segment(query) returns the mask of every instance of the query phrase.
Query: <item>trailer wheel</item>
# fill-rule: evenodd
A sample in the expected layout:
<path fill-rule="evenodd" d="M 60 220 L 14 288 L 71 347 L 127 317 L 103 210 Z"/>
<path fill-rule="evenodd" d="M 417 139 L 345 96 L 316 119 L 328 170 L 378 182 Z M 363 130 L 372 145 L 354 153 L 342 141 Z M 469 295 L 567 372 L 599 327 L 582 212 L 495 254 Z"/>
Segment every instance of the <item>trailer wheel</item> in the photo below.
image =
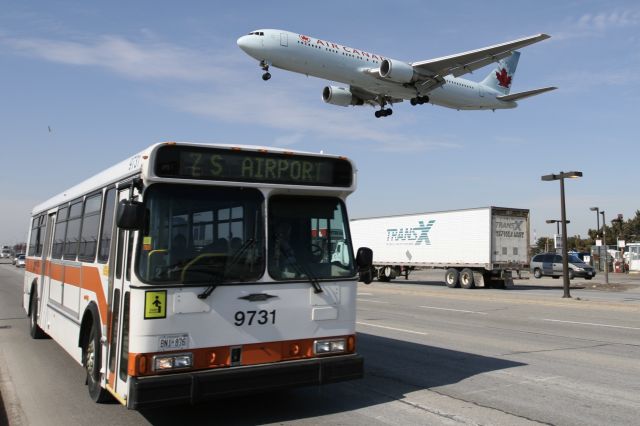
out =
<path fill-rule="evenodd" d="M 454 288 L 459 287 L 459 273 L 457 269 L 453 268 L 450 268 L 446 270 L 445 275 L 445 281 L 446 285 L 450 288 Z"/>
<path fill-rule="evenodd" d="M 378 280 L 382 282 L 387 282 L 391 281 L 392 277 L 392 270 L 391 266 L 384 266 L 378 270 Z"/>
<path fill-rule="evenodd" d="M 466 289 L 470 289 L 475 287 L 474 282 L 473 272 L 472 270 L 468 268 L 464 268 L 461 272 L 459 278 L 460 283 L 461 287 Z"/>

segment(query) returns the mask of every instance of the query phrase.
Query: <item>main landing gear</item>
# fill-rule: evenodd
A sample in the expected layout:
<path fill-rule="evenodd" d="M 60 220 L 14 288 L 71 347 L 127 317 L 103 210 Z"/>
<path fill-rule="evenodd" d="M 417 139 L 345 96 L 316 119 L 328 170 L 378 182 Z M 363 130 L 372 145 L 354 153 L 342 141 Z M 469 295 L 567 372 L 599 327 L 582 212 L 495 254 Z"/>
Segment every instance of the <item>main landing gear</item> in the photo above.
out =
<path fill-rule="evenodd" d="M 262 75 L 262 79 L 265 81 L 269 80 L 271 78 L 271 74 L 269 72 L 269 64 L 265 61 L 264 60 L 260 62 L 261 69 L 266 72 Z"/>
<path fill-rule="evenodd" d="M 421 105 L 429 102 L 429 97 L 427 96 L 418 96 L 414 98 L 411 98 L 410 100 L 410 104 L 413 106 L 417 105 Z"/>
<path fill-rule="evenodd" d="M 374 114 L 376 118 L 385 117 L 391 115 L 392 115 L 393 111 L 391 108 L 386 108 L 388 109 L 382 108 L 381 110 L 375 111 L 375 113 Z"/>
<path fill-rule="evenodd" d="M 376 100 L 379 104 L 381 108 L 380 110 L 376 110 L 374 114 L 376 118 L 386 117 L 392 115 L 393 111 L 391 108 L 386 108 L 384 107 L 388 104 L 387 103 L 391 104 L 391 102 L 388 102 L 386 97 L 379 95 Z"/>

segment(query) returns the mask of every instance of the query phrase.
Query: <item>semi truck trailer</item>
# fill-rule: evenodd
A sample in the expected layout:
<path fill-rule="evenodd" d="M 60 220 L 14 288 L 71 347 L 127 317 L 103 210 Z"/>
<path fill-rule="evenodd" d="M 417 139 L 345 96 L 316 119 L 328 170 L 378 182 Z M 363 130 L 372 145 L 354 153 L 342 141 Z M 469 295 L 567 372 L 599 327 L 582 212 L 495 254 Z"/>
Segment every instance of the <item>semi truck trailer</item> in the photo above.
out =
<path fill-rule="evenodd" d="M 412 270 L 440 268 L 444 270 L 444 280 L 447 286 L 468 288 L 493 286 L 500 287 L 512 287 L 514 277 L 523 278 L 522 273 L 528 271 L 529 261 L 530 234 L 528 209 L 491 207 L 356 219 L 350 222 L 353 247 L 365 246 L 373 249 L 373 266 L 370 273 L 380 281 L 389 281 L 403 275 L 407 280 Z"/>

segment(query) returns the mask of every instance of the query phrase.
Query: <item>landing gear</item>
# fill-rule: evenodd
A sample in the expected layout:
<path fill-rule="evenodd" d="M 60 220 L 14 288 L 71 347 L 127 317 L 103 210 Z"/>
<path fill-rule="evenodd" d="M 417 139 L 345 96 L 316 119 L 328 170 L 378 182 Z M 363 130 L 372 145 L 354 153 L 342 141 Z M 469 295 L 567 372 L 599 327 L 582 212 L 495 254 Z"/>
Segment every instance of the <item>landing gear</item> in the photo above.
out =
<path fill-rule="evenodd" d="M 269 63 L 263 60 L 259 62 L 262 70 L 265 71 L 263 75 L 262 74 L 262 79 L 265 81 L 269 80 L 271 78 L 271 74 L 269 72 Z"/>
<path fill-rule="evenodd" d="M 417 105 L 421 105 L 429 102 L 429 97 L 427 96 L 418 96 L 414 98 L 411 98 L 410 100 L 410 104 L 413 106 Z"/>
<path fill-rule="evenodd" d="M 385 117 L 393 114 L 393 110 L 389 108 L 387 109 L 383 108 L 383 109 L 377 111 L 376 110 L 374 114 L 376 118 Z"/>

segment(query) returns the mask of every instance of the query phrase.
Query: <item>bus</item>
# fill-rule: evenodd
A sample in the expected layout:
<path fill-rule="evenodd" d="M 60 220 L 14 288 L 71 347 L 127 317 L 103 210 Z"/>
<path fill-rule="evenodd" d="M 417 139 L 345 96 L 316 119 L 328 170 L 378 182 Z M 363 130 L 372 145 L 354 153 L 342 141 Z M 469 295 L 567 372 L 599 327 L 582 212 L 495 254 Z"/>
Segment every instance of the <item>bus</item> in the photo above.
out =
<path fill-rule="evenodd" d="M 23 300 L 33 338 L 51 337 L 85 368 L 89 396 L 98 403 L 113 398 L 132 410 L 169 404 L 192 404 L 215 398 L 362 378 L 363 358 L 356 350 L 356 294 L 358 278 L 370 283 L 371 249 L 361 248 L 335 261 L 332 233 L 343 235 L 342 243 L 350 241 L 349 222 L 345 205 L 346 197 L 356 189 L 355 165 L 345 157 L 258 147 L 167 142 L 155 144 L 35 207 L 30 221 Z"/>

